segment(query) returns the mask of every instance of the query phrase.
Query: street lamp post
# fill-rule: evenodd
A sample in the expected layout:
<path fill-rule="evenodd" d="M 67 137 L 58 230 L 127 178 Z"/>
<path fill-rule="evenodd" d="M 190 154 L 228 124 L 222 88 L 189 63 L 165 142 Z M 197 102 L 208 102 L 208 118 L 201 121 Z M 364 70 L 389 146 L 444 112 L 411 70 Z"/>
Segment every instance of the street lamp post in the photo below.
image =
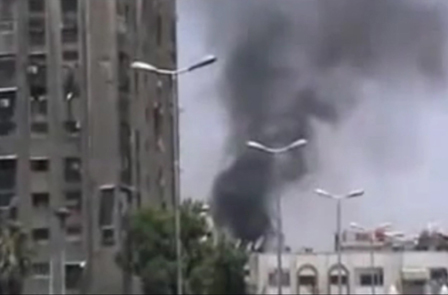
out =
<path fill-rule="evenodd" d="M 283 229 L 281 211 L 281 198 L 280 193 L 276 199 L 277 230 L 277 280 L 278 294 L 281 295 L 282 293 L 282 262 L 283 240 Z M 256 149 L 267 153 L 276 156 L 290 151 L 296 148 L 302 147 L 307 144 L 307 139 L 299 139 L 283 147 L 277 148 L 270 147 L 266 146 L 261 143 L 254 141 L 249 141 L 245 144 L 250 148 Z"/>
<path fill-rule="evenodd" d="M 337 240 L 336 249 L 337 253 L 338 275 L 338 294 L 342 294 L 342 268 L 341 270 L 342 262 L 341 236 L 342 210 L 342 201 L 355 198 L 360 197 L 364 194 L 364 190 L 356 190 L 349 193 L 345 195 L 334 195 L 322 189 L 316 189 L 315 192 L 317 195 L 336 201 L 337 206 L 336 210 L 337 236 Z"/>
<path fill-rule="evenodd" d="M 180 169 L 179 150 L 180 146 L 179 139 L 179 106 L 176 87 L 176 82 L 179 75 L 193 71 L 197 69 L 205 67 L 214 63 L 217 61 L 217 57 L 212 55 L 208 55 L 192 65 L 183 68 L 175 69 L 164 69 L 142 61 L 135 61 L 130 64 L 132 69 L 150 72 L 160 75 L 168 76 L 171 80 L 172 90 L 171 88 L 172 102 L 173 130 L 172 134 L 173 146 L 173 170 L 174 178 L 173 197 L 175 213 L 175 235 L 176 257 L 177 279 L 177 294 L 180 295 L 182 294 L 183 279 L 182 262 L 181 228 L 180 219 L 180 206 L 181 202 L 180 193 Z"/>
<path fill-rule="evenodd" d="M 369 236 L 370 247 L 369 248 L 370 257 L 371 279 L 371 286 L 372 294 L 376 294 L 375 283 L 376 285 L 376 279 L 377 277 L 375 271 L 375 265 L 374 250 L 375 250 L 374 244 L 376 233 L 383 231 L 383 232 L 391 227 L 392 226 L 388 223 L 384 224 L 374 228 L 369 229 L 357 224 L 358 223 L 352 223 L 351 222 L 350 227 L 354 229 L 368 234 Z"/>

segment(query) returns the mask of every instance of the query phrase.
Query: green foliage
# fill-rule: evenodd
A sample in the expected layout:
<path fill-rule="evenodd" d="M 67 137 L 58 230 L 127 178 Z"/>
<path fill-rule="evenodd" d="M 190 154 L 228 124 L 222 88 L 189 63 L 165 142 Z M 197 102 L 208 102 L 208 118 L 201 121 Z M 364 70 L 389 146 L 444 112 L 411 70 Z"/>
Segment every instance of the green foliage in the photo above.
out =
<path fill-rule="evenodd" d="M 246 253 L 232 242 L 222 239 L 216 242 L 209 238 L 211 234 L 204 215 L 202 213 L 204 205 L 199 202 L 186 201 L 181 205 L 181 225 L 182 261 L 184 280 L 184 293 L 189 294 L 244 294 L 245 287 L 244 282 L 244 267 L 247 258 Z M 131 220 L 128 241 L 131 250 L 130 261 L 126 262 L 118 255 L 118 262 L 121 267 L 133 273 L 141 278 L 145 294 L 176 294 L 176 260 L 174 211 L 170 210 L 163 210 L 159 208 L 146 208 L 138 213 Z"/>
<path fill-rule="evenodd" d="M 28 246 L 28 237 L 21 229 L 18 225 L 12 224 L 6 226 L 3 223 L 0 229 L 0 294 L 22 294 L 23 281 L 29 271 L 30 265 L 31 252 Z"/>

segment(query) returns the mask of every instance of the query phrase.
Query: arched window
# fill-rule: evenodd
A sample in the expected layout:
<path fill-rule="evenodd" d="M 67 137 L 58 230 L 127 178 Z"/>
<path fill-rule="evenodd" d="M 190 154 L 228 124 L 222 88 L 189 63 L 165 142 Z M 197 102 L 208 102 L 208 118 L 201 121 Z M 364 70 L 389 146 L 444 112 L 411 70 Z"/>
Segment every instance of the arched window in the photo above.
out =
<path fill-rule="evenodd" d="M 334 265 L 329 269 L 328 274 L 328 294 L 338 294 L 339 278 L 339 272 L 341 276 L 340 280 L 342 287 L 342 294 L 350 294 L 350 288 L 349 284 L 350 274 L 347 268 L 343 265 Z"/>
<path fill-rule="evenodd" d="M 319 294 L 318 289 L 318 272 L 317 270 L 314 266 L 307 264 L 300 267 L 297 272 L 297 294 Z"/>

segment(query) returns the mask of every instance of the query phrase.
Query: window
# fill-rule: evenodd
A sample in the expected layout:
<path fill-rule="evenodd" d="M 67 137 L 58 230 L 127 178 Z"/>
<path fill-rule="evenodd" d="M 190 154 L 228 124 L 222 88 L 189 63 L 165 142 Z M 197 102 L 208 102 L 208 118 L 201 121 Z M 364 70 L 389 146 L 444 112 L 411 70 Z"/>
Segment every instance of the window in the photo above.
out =
<path fill-rule="evenodd" d="M 50 264 L 47 262 L 36 262 L 38 263 L 33 263 L 31 266 L 31 271 L 32 275 L 36 278 L 43 277 L 41 278 L 45 278 L 49 277 L 50 273 Z"/>
<path fill-rule="evenodd" d="M 77 182 L 81 181 L 81 160 L 78 158 L 72 157 L 70 157 L 65 159 L 65 170 L 64 168 L 65 180 L 68 182 Z"/>
<path fill-rule="evenodd" d="M 37 115 L 46 116 L 47 114 L 47 110 L 48 106 L 47 99 L 46 95 L 36 95 L 38 96 L 31 97 L 31 112 L 33 115 Z"/>
<path fill-rule="evenodd" d="M 38 229 L 33 229 L 32 234 L 32 238 L 34 242 L 39 243 L 48 243 L 49 239 L 50 233 L 48 228 L 36 228 Z"/>
<path fill-rule="evenodd" d="M 66 272 L 65 281 L 65 285 L 68 290 L 76 290 L 80 289 L 81 284 L 82 280 L 82 275 L 84 270 L 84 266 L 82 262 L 80 263 L 67 263 L 65 266 L 65 274 Z"/>
<path fill-rule="evenodd" d="M 103 227 L 101 231 L 101 242 L 103 246 L 113 246 L 115 243 L 115 232 L 114 228 L 110 227 Z"/>
<path fill-rule="evenodd" d="M 284 269 L 283 268 L 281 275 L 281 285 L 285 287 L 290 286 L 290 274 L 288 270 Z M 278 270 L 276 270 L 271 272 L 270 272 L 268 278 L 270 287 L 271 286 L 278 286 Z"/>
<path fill-rule="evenodd" d="M 78 51 L 74 50 L 65 50 L 63 53 L 63 59 L 66 61 L 74 61 L 78 60 L 79 56 Z"/>
<path fill-rule="evenodd" d="M 66 200 L 68 209 L 73 212 L 79 212 L 81 211 L 82 201 L 82 195 L 81 191 L 77 190 L 73 191 L 69 191 L 65 193 Z"/>
<path fill-rule="evenodd" d="M 16 67 L 15 60 L 14 56 L 10 55 L 4 55 L 0 56 L 0 88 L 7 88 L 14 87 L 16 84 Z"/>
<path fill-rule="evenodd" d="M 81 239 L 82 231 L 82 227 L 79 225 L 69 225 L 71 226 L 67 226 L 66 232 L 67 238 L 67 240 L 74 242 L 82 240 Z"/>
<path fill-rule="evenodd" d="M 45 1 L 39 0 L 29 0 L 29 10 L 32 12 L 43 12 L 44 10 Z"/>
<path fill-rule="evenodd" d="M 72 12 L 76 12 L 78 8 L 78 0 L 62 0 L 61 5 L 61 6 L 63 13 Z"/>
<path fill-rule="evenodd" d="M 316 276 L 314 275 L 301 275 L 298 277 L 298 281 L 299 285 L 304 286 L 315 286 L 316 284 Z"/>
<path fill-rule="evenodd" d="M 99 222 L 99 226 L 102 227 L 113 226 L 113 219 L 115 207 L 115 189 L 116 188 L 112 187 L 111 188 L 107 188 L 101 189 L 100 193 Z"/>
<path fill-rule="evenodd" d="M 78 30 L 77 26 L 72 26 L 64 28 L 63 27 L 62 34 L 62 42 L 65 43 L 73 43 L 77 42 L 78 38 Z"/>
<path fill-rule="evenodd" d="M 15 196 L 16 195 L 12 192 L 3 192 L 1 193 L 0 194 L 0 209 L 5 209 L 10 207 L 11 202 Z"/>
<path fill-rule="evenodd" d="M 29 42 L 31 46 L 41 46 L 45 44 L 45 19 L 42 17 L 30 17 L 28 25 L 29 37 Z"/>
<path fill-rule="evenodd" d="M 34 172 L 47 172 L 49 169 L 49 160 L 46 158 L 33 158 L 35 159 L 31 159 L 31 170 Z"/>
<path fill-rule="evenodd" d="M 48 207 L 50 202 L 49 197 L 49 193 L 45 193 L 33 193 L 32 196 L 32 203 L 34 207 Z"/>
<path fill-rule="evenodd" d="M 1 0 L 0 3 L 0 21 L 7 21 L 12 20 L 13 12 L 13 8 L 14 0 Z"/>
<path fill-rule="evenodd" d="M 383 269 L 379 268 L 375 268 L 373 269 L 361 269 L 357 270 L 358 276 L 358 285 L 361 286 L 371 286 L 373 285 L 378 286 L 382 286 L 383 284 Z"/>
<path fill-rule="evenodd" d="M 0 158 L 0 190 L 11 190 L 15 189 L 16 179 L 16 166 L 17 162 L 15 156 L 16 155 L 8 155 L 10 156 L 5 156 L 2 158 Z"/>
<path fill-rule="evenodd" d="M 336 273 L 331 275 L 330 278 L 330 284 L 333 285 L 338 285 L 338 277 L 337 271 L 335 271 Z M 348 283 L 348 279 L 346 274 L 344 274 L 344 270 L 341 275 L 341 282 L 343 285 L 347 285 Z"/>
<path fill-rule="evenodd" d="M 446 268 L 434 268 L 430 269 L 430 274 L 431 280 L 446 282 L 448 278 L 448 272 Z"/>
<path fill-rule="evenodd" d="M 46 122 L 32 122 L 31 124 L 31 128 L 30 128 L 32 133 L 35 134 L 47 134 L 48 132 L 48 123 Z"/>

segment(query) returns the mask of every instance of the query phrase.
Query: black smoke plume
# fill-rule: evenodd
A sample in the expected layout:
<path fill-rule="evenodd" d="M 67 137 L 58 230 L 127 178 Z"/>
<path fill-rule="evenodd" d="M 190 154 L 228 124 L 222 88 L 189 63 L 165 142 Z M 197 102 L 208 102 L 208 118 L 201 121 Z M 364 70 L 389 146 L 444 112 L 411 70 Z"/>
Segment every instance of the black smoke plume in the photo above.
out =
<path fill-rule="evenodd" d="M 395 78 L 411 72 L 433 81 L 444 76 L 443 56 L 445 41 L 444 20 L 440 12 L 441 2 L 427 2 L 425 6 L 417 1 L 403 0 L 366 0 L 266 1 L 231 1 L 212 1 L 211 33 L 223 40 L 224 54 L 229 55 L 224 71 L 222 96 L 231 124 L 230 144 L 235 158 L 234 163 L 216 178 L 213 193 L 217 220 L 229 228 L 239 238 L 251 241 L 263 236 L 270 230 L 270 196 L 276 187 L 291 181 L 300 181 L 309 170 L 306 150 L 297 150 L 288 155 L 288 159 L 280 168 L 280 182 L 274 182 L 274 159 L 265 154 L 245 148 L 246 140 L 255 140 L 271 146 L 281 146 L 299 138 L 313 141 L 312 120 L 319 120 L 335 125 L 355 107 L 357 101 L 352 80 L 366 78 Z M 216 37 L 212 37 L 213 42 L 220 44 Z M 231 25 L 223 26 L 223 20 Z"/>

